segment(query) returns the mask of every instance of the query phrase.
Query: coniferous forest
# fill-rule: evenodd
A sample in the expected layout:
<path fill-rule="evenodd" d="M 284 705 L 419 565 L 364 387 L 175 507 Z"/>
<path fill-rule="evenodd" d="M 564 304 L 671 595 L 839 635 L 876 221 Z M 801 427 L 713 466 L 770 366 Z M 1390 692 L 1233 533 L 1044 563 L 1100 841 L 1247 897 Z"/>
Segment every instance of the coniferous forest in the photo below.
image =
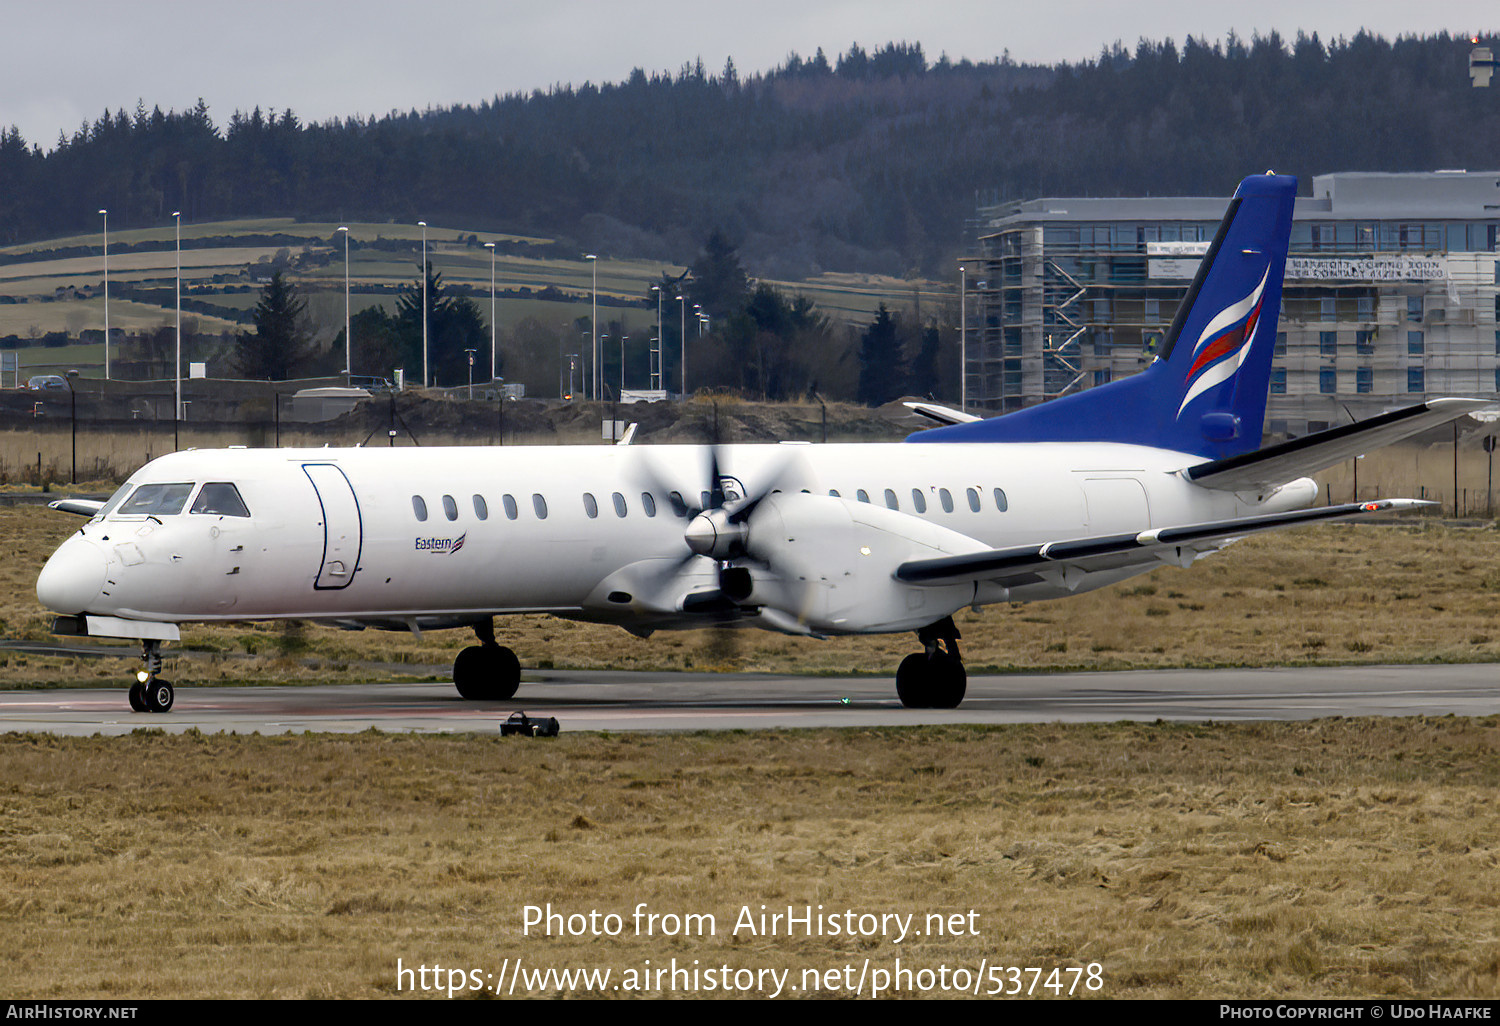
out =
<path fill-rule="evenodd" d="M 553 237 L 582 249 L 682 260 L 720 227 L 753 274 L 791 279 L 826 270 L 945 274 L 977 198 L 1153 194 L 1228 195 L 1241 176 L 1271 168 L 1304 176 L 1333 171 L 1500 167 L 1500 89 L 1471 89 L 1467 74 L 1468 39 L 1446 35 L 1390 40 L 1368 34 L 1334 39 L 1266 37 L 1115 44 L 1091 59 L 1051 67 L 930 57 L 913 43 L 789 58 L 769 73 L 740 76 L 731 62 L 717 72 L 692 62 L 671 73 L 636 70 L 625 83 L 568 85 L 461 106 L 308 124 L 293 111 L 160 111 L 145 97 L 50 143 L 0 131 L 0 245 L 94 229 L 97 209 L 109 208 L 112 228 L 162 224 L 177 209 L 189 220 L 289 215 L 323 219 L 430 220 Z"/>

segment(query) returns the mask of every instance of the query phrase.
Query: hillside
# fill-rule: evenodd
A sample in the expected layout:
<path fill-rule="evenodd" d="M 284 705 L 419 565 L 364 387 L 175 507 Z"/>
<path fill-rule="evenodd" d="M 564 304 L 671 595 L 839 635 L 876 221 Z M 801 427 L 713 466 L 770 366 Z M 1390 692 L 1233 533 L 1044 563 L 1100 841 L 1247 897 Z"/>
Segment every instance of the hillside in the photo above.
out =
<path fill-rule="evenodd" d="M 680 279 L 686 267 L 622 254 L 600 256 L 596 266 L 554 238 L 469 230 L 434 222 L 426 230 L 426 253 L 448 296 L 475 304 L 478 336 L 458 345 L 480 348 L 475 380 L 488 380 L 492 280 L 500 373 L 537 395 L 558 396 L 567 381 L 559 368 L 569 352 L 584 355 L 597 285 L 597 314 L 608 383 L 619 385 L 622 336 L 626 388 L 648 388 L 650 339 L 656 334 L 658 307 L 651 286 Z M 271 272 L 281 271 L 306 304 L 306 321 L 316 352 L 301 369 L 302 374 L 335 374 L 343 369 L 345 241 L 337 223 L 262 218 L 183 225 L 181 243 L 185 362 L 207 362 L 210 376 L 236 376 L 235 353 L 241 333 L 253 331 L 255 310 Z M 104 264 L 101 235 L 75 235 L 0 248 L 0 348 L 20 350 L 21 377 L 78 368 L 86 378 L 103 376 Z M 109 231 L 109 317 L 117 377 L 170 377 L 171 350 L 175 343 L 177 253 L 174 226 Z M 354 318 L 355 372 L 389 377 L 400 360 L 371 341 L 376 330 L 360 318 L 389 316 L 414 286 L 423 249 L 423 229 L 414 224 L 348 223 L 349 312 Z M 865 274 L 825 274 L 798 281 L 758 280 L 779 294 L 810 305 L 829 327 L 830 362 L 853 368 L 851 331 L 874 320 L 881 305 L 930 317 L 944 314 L 953 299 L 944 284 Z M 679 388 L 682 330 L 687 329 L 693 387 L 740 385 L 736 360 L 725 357 L 727 318 L 699 320 L 692 304 L 709 299 L 696 282 L 685 309 L 670 288 L 661 309 L 669 385 Z M 464 369 L 453 369 L 453 340 L 435 336 L 434 347 L 447 353 L 443 385 L 463 384 Z M 853 394 L 838 372 L 821 374 L 830 396 Z M 781 390 L 802 394 L 808 381 Z"/>
<path fill-rule="evenodd" d="M 1390 41 L 1366 33 L 1333 41 L 1271 34 L 1249 40 L 1142 41 L 1131 51 L 1118 43 L 1090 60 L 1050 67 L 928 59 L 918 44 L 891 44 L 869 53 L 855 46 L 835 59 L 796 56 L 768 74 L 740 77 L 731 63 L 717 74 L 690 63 L 674 74 L 637 71 L 624 83 L 570 85 L 428 111 L 305 125 L 294 112 L 234 111 L 221 126 L 205 107 L 166 113 L 142 103 L 104 114 L 46 153 L 11 130 L 0 134 L 0 244 L 95 230 L 101 206 L 119 228 L 162 226 L 179 209 L 187 222 L 288 215 L 316 221 L 430 222 L 550 238 L 574 254 L 593 250 L 686 265 L 713 227 L 724 227 L 755 276 L 796 280 L 831 271 L 946 277 L 979 191 L 991 196 L 1162 194 L 1224 195 L 1246 173 L 1272 167 L 1306 176 L 1326 171 L 1500 167 L 1500 112 L 1491 90 L 1470 89 L 1466 73 L 1467 40 L 1443 34 Z"/>

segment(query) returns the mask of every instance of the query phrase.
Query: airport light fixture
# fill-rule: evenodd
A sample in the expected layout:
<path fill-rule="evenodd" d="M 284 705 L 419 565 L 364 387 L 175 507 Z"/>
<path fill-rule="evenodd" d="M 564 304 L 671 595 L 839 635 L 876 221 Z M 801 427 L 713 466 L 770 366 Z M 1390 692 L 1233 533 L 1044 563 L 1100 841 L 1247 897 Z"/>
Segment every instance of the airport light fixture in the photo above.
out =
<path fill-rule="evenodd" d="M 76 391 L 74 387 L 74 381 L 80 373 L 77 369 L 68 369 L 64 379 L 70 393 L 70 423 L 72 450 L 71 459 L 72 465 L 70 483 L 77 485 L 77 457 L 76 402 Z"/>
<path fill-rule="evenodd" d="M 111 380 L 110 364 L 110 342 L 108 296 L 108 244 L 107 221 L 107 209 L 101 209 L 97 212 L 103 216 L 103 273 L 104 295 L 104 347 L 105 381 Z"/>
<path fill-rule="evenodd" d="M 591 344 L 591 353 L 595 398 L 599 398 L 600 394 L 598 373 L 599 353 L 597 322 L 597 254 L 586 254 L 585 259 L 592 263 L 592 298 L 591 333 L 593 340 Z"/>
<path fill-rule="evenodd" d="M 422 229 L 422 257 L 421 270 L 422 288 L 421 292 L 422 312 L 423 366 L 422 388 L 428 387 L 428 324 L 427 301 L 427 280 L 428 276 L 427 259 L 427 223 L 419 220 L 418 224 Z"/>
<path fill-rule="evenodd" d="M 346 339 L 346 384 L 352 382 L 352 346 L 350 304 L 349 228 L 345 226 L 339 226 L 338 231 L 343 233 L 344 239 L 345 289 L 344 287 L 346 329 L 345 333 Z"/>
<path fill-rule="evenodd" d="M 680 305 L 681 321 L 680 331 L 681 347 L 681 367 L 682 385 L 684 400 L 687 396 L 686 359 L 685 304 L 685 295 L 680 291 L 677 297 Z"/>
<path fill-rule="evenodd" d="M 176 313 L 174 367 L 174 395 L 175 399 L 174 422 L 181 417 L 182 397 L 181 368 L 182 344 L 181 311 L 180 211 L 173 211 L 176 258 L 175 285 Z"/>
<path fill-rule="evenodd" d="M 961 277 L 960 351 L 960 409 L 967 412 L 967 382 L 968 372 L 966 343 L 967 339 L 967 310 L 966 306 L 967 284 L 966 265 L 960 265 Z"/>
<path fill-rule="evenodd" d="M 594 371 L 594 398 L 598 399 L 603 394 L 598 387 L 598 354 L 600 350 L 598 346 L 598 255 L 592 254 L 585 254 L 582 258 L 594 267 L 594 290 L 591 294 L 592 324 L 589 324 L 589 335 L 593 336 L 588 348 L 588 356 L 592 363 L 592 371 Z M 583 396 L 588 396 L 588 389 L 583 389 Z"/>
<path fill-rule="evenodd" d="M 497 367 L 498 369 L 496 334 L 497 329 L 496 306 L 495 273 L 495 265 L 496 243 L 488 242 L 483 245 L 491 251 L 491 368 L 490 381 L 494 381 L 498 379 Z"/>

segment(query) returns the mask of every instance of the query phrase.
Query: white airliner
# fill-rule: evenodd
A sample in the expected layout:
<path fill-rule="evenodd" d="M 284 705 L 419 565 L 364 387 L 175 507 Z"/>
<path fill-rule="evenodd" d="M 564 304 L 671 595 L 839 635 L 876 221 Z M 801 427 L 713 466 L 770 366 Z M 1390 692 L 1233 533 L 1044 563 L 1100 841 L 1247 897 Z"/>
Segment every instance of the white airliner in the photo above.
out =
<path fill-rule="evenodd" d="M 160 674 L 162 641 L 177 640 L 179 623 L 293 618 L 395 629 L 473 628 L 479 642 L 456 657 L 453 681 L 466 699 L 505 699 L 515 694 L 521 673 L 516 655 L 494 642 L 493 616 L 531 611 L 620 626 L 634 634 L 726 624 L 815 636 L 915 631 L 922 647 L 897 670 L 897 694 L 907 707 L 956 707 L 966 681 L 952 615 L 966 607 L 1066 597 L 1171 564 L 1184 566 L 1248 533 L 1421 505 L 1402 498 L 1310 509 L 1318 489 L 1305 475 L 1487 405 L 1475 400 L 1439 399 L 1264 449 L 1260 441 L 1296 179 L 1268 174 L 1243 181 L 1156 360 L 1139 375 L 1005 416 L 982 421 L 926 404 L 919 412 L 948 424 L 895 444 L 190 450 L 155 459 L 135 474 L 104 504 L 70 499 L 53 505 L 91 518 L 50 557 L 37 582 L 38 598 L 58 614 L 57 633 L 141 639 L 144 665 L 128 696 L 136 711 L 167 712 L 175 694 Z"/>

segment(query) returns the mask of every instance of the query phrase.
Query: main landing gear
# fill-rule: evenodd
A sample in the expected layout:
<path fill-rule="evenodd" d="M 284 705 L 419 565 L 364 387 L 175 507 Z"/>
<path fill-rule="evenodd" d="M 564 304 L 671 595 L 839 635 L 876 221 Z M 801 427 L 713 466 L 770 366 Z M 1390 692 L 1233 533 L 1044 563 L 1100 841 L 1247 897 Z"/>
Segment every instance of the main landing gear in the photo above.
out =
<path fill-rule="evenodd" d="M 460 695 L 467 700 L 503 700 L 511 698 L 517 691 L 520 680 L 520 668 L 518 659 L 512 650 L 496 643 L 492 621 L 486 620 L 474 625 L 474 631 L 481 644 L 463 649 L 456 658 L 453 669 L 454 683 Z"/>
<path fill-rule="evenodd" d="M 907 656 L 899 666 L 896 679 L 897 693 L 903 705 L 908 708 L 956 708 L 964 698 L 966 691 L 966 675 L 958 645 L 959 631 L 950 616 L 917 632 L 918 638 L 924 645 L 924 651 Z"/>
<path fill-rule="evenodd" d="M 160 651 L 161 641 L 153 639 L 142 639 L 143 668 L 137 674 L 136 682 L 130 686 L 128 697 L 131 708 L 137 712 L 165 713 L 171 710 L 174 699 L 174 688 L 169 682 L 158 678 L 163 665 Z"/>

